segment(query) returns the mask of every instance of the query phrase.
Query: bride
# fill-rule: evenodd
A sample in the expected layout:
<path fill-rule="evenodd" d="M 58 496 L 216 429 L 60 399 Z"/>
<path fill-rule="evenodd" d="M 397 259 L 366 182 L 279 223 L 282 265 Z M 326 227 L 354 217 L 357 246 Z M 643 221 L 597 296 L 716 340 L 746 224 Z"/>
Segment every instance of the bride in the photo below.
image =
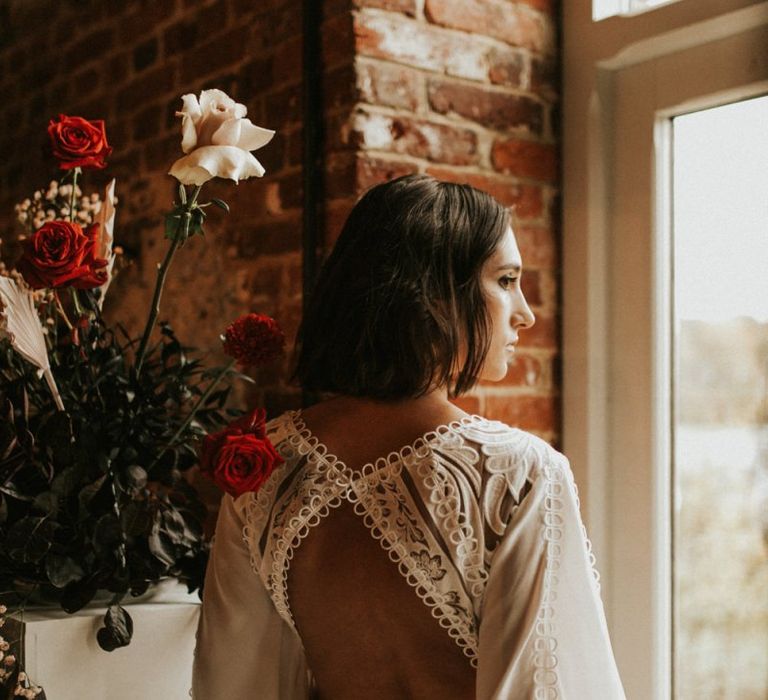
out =
<path fill-rule="evenodd" d="M 284 460 L 258 492 L 223 498 L 205 584 L 193 675 L 194 700 L 252 699 L 395 700 L 544 699 L 611 700 L 624 698 L 608 635 L 590 548 L 580 519 L 575 484 L 566 458 L 532 434 L 460 410 L 450 399 L 469 391 L 480 380 L 503 380 L 520 335 L 535 322 L 521 290 L 522 263 L 506 210 L 488 195 L 472 188 L 415 174 L 374 187 L 356 204 L 319 278 L 299 334 L 296 376 L 304 389 L 328 397 L 307 410 L 287 412 L 268 423 L 268 435 Z"/>

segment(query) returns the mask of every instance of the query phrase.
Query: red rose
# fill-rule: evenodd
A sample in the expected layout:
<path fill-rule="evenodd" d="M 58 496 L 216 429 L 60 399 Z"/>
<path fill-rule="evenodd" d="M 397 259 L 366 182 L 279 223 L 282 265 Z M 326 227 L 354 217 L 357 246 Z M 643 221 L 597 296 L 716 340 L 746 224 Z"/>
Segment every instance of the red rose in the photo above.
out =
<path fill-rule="evenodd" d="M 238 318 L 226 329 L 223 339 L 223 351 L 243 366 L 261 366 L 279 357 L 284 352 L 285 337 L 277 322 L 269 316 L 255 313 L 249 313 Z"/>
<path fill-rule="evenodd" d="M 96 257 L 95 252 L 99 224 L 90 225 L 85 232 L 79 224 L 58 220 L 46 223 L 31 236 L 24 244 L 24 252 L 17 266 L 27 283 L 34 289 L 70 286 L 80 289 L 91 289 L 103 285 L 107 280 L 107 273 L 105 269 L 107 261 Z"/>
<path fill-rule="evenodd" d="M 60 114 L 58 121 L 51 120 L 48 127 L 48 131 L 52 146 L 53 154 L 59 161 L 60 169 L 71 169 L 76 167 L 102 169 L 106 167 L 105 158 L 111 154 L 112 148 L 108 145 L 105 130 L 104 120 L 89 121 L 80 117 L 72 117 Z"/>
<path fill-rule="evenodd" d="M 243 417 L 216 433 L 205 437 L 201 448 L 200 465 L 202 473 L 213 481 L 219 488 L 235 497 L 247 492 L 258 490 L 276 467 L 284 462 L 266 435 L 264 409 L 258 409 Z"/>

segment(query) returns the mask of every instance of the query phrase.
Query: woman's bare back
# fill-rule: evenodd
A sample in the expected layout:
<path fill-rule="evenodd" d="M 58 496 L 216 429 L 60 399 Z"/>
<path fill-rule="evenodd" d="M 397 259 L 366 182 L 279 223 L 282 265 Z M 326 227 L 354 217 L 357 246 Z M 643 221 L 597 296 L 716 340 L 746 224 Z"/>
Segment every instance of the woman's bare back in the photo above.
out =
<path fill-rule="evenodd" d="M 456 643 L 439 624 L 362 521 L 349 502 L 345 502 L 314 527 L 295 552 L 288 579 L 290 607 L 322 700 L 408 700 L 467 700 L 474 697 L 475 671 Z M 311 433 L 350 468 L 355 469 L 410 444 L 432 429 L 463 417 L 464 413 L 443 399 L 412 400 L 393 405 L 344 398 L 325 402 L 303 412 L 303 419 Z"/>

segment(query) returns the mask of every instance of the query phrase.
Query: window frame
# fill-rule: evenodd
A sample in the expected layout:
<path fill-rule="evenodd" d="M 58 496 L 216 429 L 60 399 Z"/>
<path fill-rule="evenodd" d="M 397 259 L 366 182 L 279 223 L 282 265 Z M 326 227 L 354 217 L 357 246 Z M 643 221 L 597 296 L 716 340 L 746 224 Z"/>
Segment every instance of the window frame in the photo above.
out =
<path fill-rule="evenodd" d="M 667 700 L 672 695 L 671 536 L 671 354 L 672 350 L 670 257 L 671 213 L 671 118 L 676 115 L 760 94 L 768 90 L 768 57 L 754 49 L 756 32 L 768 46 L 768 2 L 682 0 L 653 12 L 596 23 L 579 3 L 564 4 L 563 244 L 563 441 L 581 489 L 585 516 L 604 581 L 603 596 L 617 659 L 628 696 Z"/>

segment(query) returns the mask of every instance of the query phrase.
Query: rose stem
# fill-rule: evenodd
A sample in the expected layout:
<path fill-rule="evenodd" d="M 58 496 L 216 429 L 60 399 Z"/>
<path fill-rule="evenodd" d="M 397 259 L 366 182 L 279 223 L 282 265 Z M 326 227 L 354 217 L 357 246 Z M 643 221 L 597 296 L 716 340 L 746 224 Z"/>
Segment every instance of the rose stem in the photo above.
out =
<path fill-rule="evenodd" d="M 145 327 L 137 354 L 135 364 L 137 377 L 140 375 L 150 337 L 159 313 L 160 300 L 169 266 L 178 247 L 187 239 L 191 220 L 191 212 L 196 205 L 196 200 L 201 189 L 200 185 L 196 186 L 191 199 L 184 203 L 184 212 L 180 219 L 178 227 L 164 260 L 158 267 L 158 274 L 149 316 Z"/>
<path fill-rule="evenodd" d="M 56 305 L 57 310 L 64 321 L 69 330 L 71 331 L 73 330 L 73 326 L 68 317 L 64 309 L 59 297 L 58 293 L 55 289 L 53 293 Z"/>
<path fill-rule="evenodd" d="M 158 454 L 148 469 L 148 473 L 158 463 L 160 459 L 173 445 L 190 423 L 200 408 L 209 397 L 224 376 L 232 369 L 235 364 L 236 360 L 232 359 L 227 366 L 223 368 L 209 384 L 205 391 L 199 398 L 184 421 L 168 442 Z"/>
<path fill-rule="evenodd" d="M 78 177 L 81 172 L 81 167 L 77 167 L 73 169 L 72 184 L 72 188 L 70 198 L 70 209 L 69 213 L 70 217 L 70 222 L 75 223 L 75 207 L 76 189 L 77 181 Z"/>

